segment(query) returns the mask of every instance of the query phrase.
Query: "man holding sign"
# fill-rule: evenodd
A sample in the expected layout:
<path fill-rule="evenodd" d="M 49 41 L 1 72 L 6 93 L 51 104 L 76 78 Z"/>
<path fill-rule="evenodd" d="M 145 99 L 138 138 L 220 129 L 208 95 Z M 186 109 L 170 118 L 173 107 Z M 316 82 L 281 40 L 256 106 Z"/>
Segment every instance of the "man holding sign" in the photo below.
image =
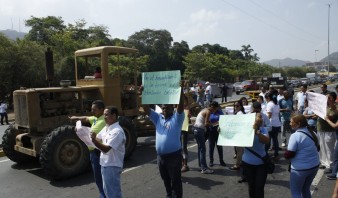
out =
<path fill-rule="evenodd" d="M 333 164 L 334 156 L 334 150 L 336 139 L 336 129 L 330 125 L 330 124 L 327 120 L 331 121 L 332 123 L 336 123 L 338 120 L 338 111 L 335 102 L 337 96 L 335 92 L 330 92 L 327 96 L 327 107 L 323 109 L 326 110 L 324 115 L 320 115 L 317 111 L 319 110 L 314 107 L 316 106 L 312 107 L 314 112 L 319 116 L 317 124 L 317 135 L 319 140 L 320 148 L 319 155 L 321 163 L 321 168 L 327 168 L 326 172 L 330 172 Z M 309 100 L 309 106 L 313 106 L 313 102 L 317 102 L 317 104 L 323 104 L 324 100 L 316 101 L 314 97 L 312 99 L 311 95 L 315 95 L 315 93 L 310 93 L 308 100 Z"/>
<path fill-rule="evenodd" d="M 156 127 L 156 140 L 157 162 L 160 174 L 166 189 L 166 197 L 174 197 L 181 198 L 183 195 L 183 190 L 181 178 L 181 168 L 182 158 L 180 136 L 183 123 L 185 117 L 184 114 L 184 95 L 183 90 L 179 85 L 180 74 L 179 71 L 171 71 L 167 72 L 153 72 L 143 73 L 143 79 L 144 91 L 142 88 L 142 101 L 144 110 Z M 162 103 L 162 114 L 156 112 L 149 107 L 150 101 L 155 102 L 156 99 L 156 103 Z M 172 104 L 179 98 L 179 103 L 176 111 L 174 111 L 174 107 Z M 177 90 L 180 90 L 178 97 L 177 94 Z M 157 86 L 160 83 L 162 87 Z M 148 90 L 147 86 L 151 86 Z M 148 96 L 152 94 L 152 98 Z M 156 83 L 156 78 L 159 83 Z M 162 94 L 161 96 L 157 94 Z"/>

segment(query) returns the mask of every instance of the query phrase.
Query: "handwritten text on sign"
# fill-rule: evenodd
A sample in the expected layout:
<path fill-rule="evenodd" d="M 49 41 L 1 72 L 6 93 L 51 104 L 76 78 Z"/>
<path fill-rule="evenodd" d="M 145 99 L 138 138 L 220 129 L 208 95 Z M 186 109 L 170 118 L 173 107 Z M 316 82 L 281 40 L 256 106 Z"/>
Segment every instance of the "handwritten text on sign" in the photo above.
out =
<path fill-rule="evenodd" d="M 254 133 L 253 125 L 255 121 L 255 112 L 250 114 L 228 115 L 221 115 L 220 118 L 219 122 L 220 132 L 218 140 L 217 145 L 226 146 L 231 146 L 250 147 L 253 145 Z"/>
<path fill-rule="evenodd" d="M 310 92 L 307 92 L 307 96 L 308 104 L 309 108 L 317 115 L 323 119 L 325 119 L 325 117 L 327 114 L 327 96 L 326 96 L 322 94 Z"/>
<path fill-rule="evenodd" d="M 142 93 L 142 104 L 178 104 L 179 102 L 181 91 L 180 83 L 181 75 L 179 69 L 174 71 L 170 71 L 150 72 L 146 72 L 142 73 L 142 78 L 144 89 Z"/>

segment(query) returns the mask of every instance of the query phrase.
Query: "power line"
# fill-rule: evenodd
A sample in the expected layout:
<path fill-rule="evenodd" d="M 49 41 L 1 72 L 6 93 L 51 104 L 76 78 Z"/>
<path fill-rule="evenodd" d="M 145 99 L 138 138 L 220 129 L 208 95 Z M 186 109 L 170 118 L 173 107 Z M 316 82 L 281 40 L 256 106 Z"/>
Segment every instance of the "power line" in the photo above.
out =
<path fill-rule="evenodd" d="M 305 41 L 309 43 L 315 44 L 314 42 L 303 38 L 289 32 L 285 31 L 284 30 L 277 27 L 268 23 L 257 17 L 236 6 L 233 4 L 224 0 L 220 0 L 220 1 L 229 5 L 240 11 L 249 16 L 253 18 L 270 27 L 276 30 L 284 33 L 301 40 Z"/>

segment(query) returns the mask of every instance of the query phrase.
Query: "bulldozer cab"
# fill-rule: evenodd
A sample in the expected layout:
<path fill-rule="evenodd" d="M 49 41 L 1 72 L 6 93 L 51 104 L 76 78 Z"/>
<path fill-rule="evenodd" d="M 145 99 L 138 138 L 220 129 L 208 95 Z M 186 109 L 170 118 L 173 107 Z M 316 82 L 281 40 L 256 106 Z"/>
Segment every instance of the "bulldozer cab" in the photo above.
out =
<path fill-rule="evenodd" d="M 100 98 L 108 105 L 113 105 L 117 106 L 121 115 L 128 116 L 138 115 L 138 113 L 137 79 L 138 72 L 134 63 L 136 61 L 125 61 L 124 57 L 136 54 L 138 50 L 131 48 L 112 46 L 103 46 L 99 47 L 89 48 L 75 51 L 75 72 L 76 86 L 81 87 L 89 87 L 91 86 L 98 87 L 98 92 L 89 92 L 86 94 L 93 94 L 93 96 L 83 96 L 86 98 Z M 132 67 L 134 76 L 132 76 L 128 79 L 121 78 L 121 71 L 125 67 Z"/>

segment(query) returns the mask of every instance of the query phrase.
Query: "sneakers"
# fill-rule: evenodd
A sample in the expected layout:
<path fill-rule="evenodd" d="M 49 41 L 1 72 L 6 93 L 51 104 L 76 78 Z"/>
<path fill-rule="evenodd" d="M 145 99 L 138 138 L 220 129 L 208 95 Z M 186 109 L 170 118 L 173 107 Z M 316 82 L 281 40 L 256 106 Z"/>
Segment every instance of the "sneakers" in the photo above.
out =
<path fill-rule="evenodd" d="M 336 180 L 338 178 L 336 176 L 332 175 L 326 175 L 326 178 L 329 180 Z"/>
<path fill-rule="evenodd" d="M 284 147 L 288 146 L 286 144 L 286 143 L 283 142 L 281 146 Z"/>
<path fill-rule="evenodd" d="M 212 174 L 215 172 L 213 170 L 209 169 L 204 169 L 200 172 L 203 174 Z"/>
<path fill-rule="evenodd" d="M 188 166 L 184 165 L 181 169 L 181 172 L 186 172 L 190 170 Z"/>
<path fill-rule="evenodd" d="M 212 167 L 214 166 L 214 163 L 211 161 L 210 160 L 209 166 Z"/>
<path fill-rule="evenodd" d="M 229 168 L 229 169 L 233 171 L 237 171 L 240 170 L 240 166 L 237 166 L 235 165 Z"/>
<path fill-rule="evenodd" d="M 326 166 L 321 164 L 319 167 L 319 169 L 326 169 Z"/>

